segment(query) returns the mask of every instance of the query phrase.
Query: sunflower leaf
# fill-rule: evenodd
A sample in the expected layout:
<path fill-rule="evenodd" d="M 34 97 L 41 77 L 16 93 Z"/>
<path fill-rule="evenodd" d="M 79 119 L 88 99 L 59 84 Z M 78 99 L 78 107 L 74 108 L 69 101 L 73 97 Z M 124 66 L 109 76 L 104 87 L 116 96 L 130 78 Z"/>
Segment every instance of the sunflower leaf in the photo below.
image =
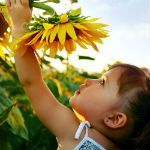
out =
<path fill-rule="evenodd" d="M 71 10 L 70 13 L 71 16 L 75 16 L 78 17 L 81 13 L 81 8 L 76 8 L 78 9 Z"/>

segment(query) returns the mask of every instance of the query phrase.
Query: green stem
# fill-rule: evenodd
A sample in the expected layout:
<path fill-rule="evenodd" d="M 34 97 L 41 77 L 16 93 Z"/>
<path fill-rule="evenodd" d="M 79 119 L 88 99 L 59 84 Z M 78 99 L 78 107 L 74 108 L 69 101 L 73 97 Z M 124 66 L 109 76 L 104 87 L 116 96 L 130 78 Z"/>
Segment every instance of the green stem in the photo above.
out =
<path fill-rule="evenodd" d="M 32 8 L 33 7 L 42 9 L 48 12 L 50 12 L 48 13 L 52 16 L 56 14 L 55 10 L 51 7 L 47 5 L 43 4 L 45 3 L 38 2 L 34 2 L 30 1 L 30 7 Z"/>
<path fill-rule="evenodd" d="M 66 64 L 66 71 L 68 74 L 69 66 L 69 54 L 67 52 Z"/>

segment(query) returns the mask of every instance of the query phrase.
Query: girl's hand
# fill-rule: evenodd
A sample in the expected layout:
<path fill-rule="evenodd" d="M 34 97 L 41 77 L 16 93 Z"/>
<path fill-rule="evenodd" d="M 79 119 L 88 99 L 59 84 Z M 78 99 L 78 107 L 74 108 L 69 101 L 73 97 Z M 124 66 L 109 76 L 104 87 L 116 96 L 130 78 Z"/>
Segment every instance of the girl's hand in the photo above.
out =
<path fill-rule="evenodd" d="M 23 24 L 26 22 L 30 22 L 30 21 L 32 17 L 32 10 L 29 6 L 29 0 L 7 0 L 6 3 L 7 8 L 9 16 L 11 22 L 12 32 L 12 36 L 18 36 L 22 35 L 27 28 L 23 27 Z"/>

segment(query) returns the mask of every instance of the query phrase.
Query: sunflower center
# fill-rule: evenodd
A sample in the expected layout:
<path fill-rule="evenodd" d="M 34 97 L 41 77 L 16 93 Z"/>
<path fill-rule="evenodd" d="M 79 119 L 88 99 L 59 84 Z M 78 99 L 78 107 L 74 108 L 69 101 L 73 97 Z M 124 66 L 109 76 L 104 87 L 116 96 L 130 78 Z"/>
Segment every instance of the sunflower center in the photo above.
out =
<path fill-rule="evenodd" d="M 7 32 L 8 24 L 5 20 L 2 14 L 0 12 L 0 37 L 3 38 L 4 37 L 4 33 Z"/>

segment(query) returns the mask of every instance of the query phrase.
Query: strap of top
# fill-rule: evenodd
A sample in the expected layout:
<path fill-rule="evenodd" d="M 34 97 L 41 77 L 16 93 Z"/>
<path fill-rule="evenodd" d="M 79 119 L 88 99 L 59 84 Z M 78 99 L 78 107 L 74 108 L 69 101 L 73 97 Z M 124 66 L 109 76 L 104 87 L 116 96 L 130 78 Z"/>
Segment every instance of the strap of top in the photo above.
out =
<path fill-rule="evenodd" d="M 84 128 L 85 125 L 86 129 L 85 137 L 86 136 L 88 136 L 88 128 L 87 127 L 91 127 L 90 123 L 87 121 L 83 122 L 81 122 L 77 130 L 74 138 L 77 139 L 79 139 L 80 135 L 81 135 L 82 131 Z"/>

